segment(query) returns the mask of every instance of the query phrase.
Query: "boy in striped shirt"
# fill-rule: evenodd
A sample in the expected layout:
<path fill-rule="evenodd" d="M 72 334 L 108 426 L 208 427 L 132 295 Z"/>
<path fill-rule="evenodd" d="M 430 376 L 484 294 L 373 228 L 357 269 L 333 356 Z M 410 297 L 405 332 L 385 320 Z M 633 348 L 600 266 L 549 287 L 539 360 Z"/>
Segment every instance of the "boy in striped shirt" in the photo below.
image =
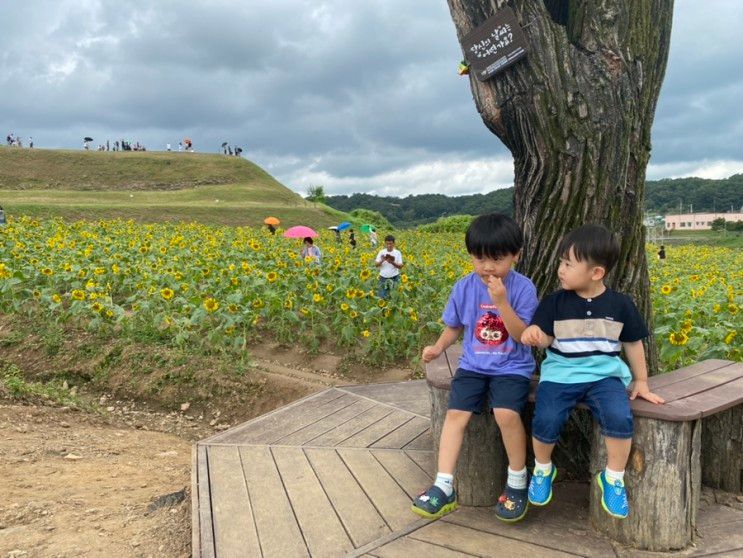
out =
<path fill-rule="evenodd" d="M 561 289 L 541 300 L 530 325 L 521 336 L 522 344 L 548 349 L 542 365 L 532 429 L 535 465 L 528 491 L 529 503 L 539 506 L 547 505 L 552 497 L 552 484 L 557 472 L 551 461 L 552 451 L 570 411 L 579 403 L 586 404 L 600 424 L 607 448 L 607 467 L 596 478 L 602 492 L 602 507 L 613 517 L 626 519 L 629 509 L 623 476 L 631 447 L 634 421 L 628 401 L 638 396 L 655 403 L 664 403 L 661 398 L 648 390 L 647 371 L 642 340 L 649 335 L 644 322 L 631 298 L 604 286 L 604 279 L 619 258 L 619 246 L 609 231 L 601 225 L 585 225 L 565 235 L 559 247 L 560 261 L 558 272 Z M 622 348 L 630 367 L 620 358 Z M 634 379 L 631 395 L 625 390 Z"/>

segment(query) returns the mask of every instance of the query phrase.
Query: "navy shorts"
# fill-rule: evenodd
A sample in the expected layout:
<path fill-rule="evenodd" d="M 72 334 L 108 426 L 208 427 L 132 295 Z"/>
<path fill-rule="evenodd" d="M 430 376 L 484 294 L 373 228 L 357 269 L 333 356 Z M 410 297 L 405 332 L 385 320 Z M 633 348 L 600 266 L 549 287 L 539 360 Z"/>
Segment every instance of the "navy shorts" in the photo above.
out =
<path fill-rule="evenodd" d="M 494 375 L 488 375 L 469 371 L 459 368 L 451 382 L 451 388 L 448 405 L 448 409 L 467 411 L 477 414 L 482 412 L 484 403 L 488 400 L 490 409 L 503 408 L 512 410 L 520 414 L 526 404 L 530 387 L 530 379 L 524 376 L 512 374 Z"/>
<path fill-rule="evenodd" d="M 633 417 L 630 407 L 628 394 L 622 381 L 614 376 L 593 382 L 567 384 L 545 381 L 539 383 L 536 398 L 535 412 L 532 424 L 532 435 L 538 440 L 547 444 L 556 443 L 571 410 L 580 402 L 588 406 L 601 427 L 602 434 L 607 437 L 623 439 L 631 438 L 633 433 Z"/>

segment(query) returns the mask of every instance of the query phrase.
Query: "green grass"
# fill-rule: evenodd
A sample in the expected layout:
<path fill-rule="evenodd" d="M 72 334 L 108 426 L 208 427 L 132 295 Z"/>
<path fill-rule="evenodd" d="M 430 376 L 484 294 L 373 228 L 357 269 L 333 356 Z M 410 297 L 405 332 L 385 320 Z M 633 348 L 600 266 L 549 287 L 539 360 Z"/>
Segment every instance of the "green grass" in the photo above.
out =
<path fill-rule="evenodd" d="M 8 216 L 26 215 L 38 218 L 62 217 L 68 220 L 129 218 L 142 222 L 181 221 L 237 226 L 260 226 L 267 215 L 277 216 L 285 227 L 300 224 L 324 228 L 345 219 L 347 215 L 323 205 L 311 203 L 281 184 L 253 163 L 241 158 L 191 153 L 111 152 L 90 152 L 65 150 L 15 149 L 3 147 L 0 151 L 0 203 Z"/>

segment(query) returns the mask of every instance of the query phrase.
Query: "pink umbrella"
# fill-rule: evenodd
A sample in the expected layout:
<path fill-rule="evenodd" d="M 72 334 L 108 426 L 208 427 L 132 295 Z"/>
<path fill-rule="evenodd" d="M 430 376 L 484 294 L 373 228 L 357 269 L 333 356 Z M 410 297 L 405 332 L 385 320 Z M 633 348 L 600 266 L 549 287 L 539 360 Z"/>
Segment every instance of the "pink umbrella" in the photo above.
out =
<path fill-rule="evenodd" d="M 314 237 L 318 236 L 318 233 L 312 229 L 306 226 L 293 226 L 286 230 L 283 234 L 284 237 L 291 238 L 297 238 Z"/>

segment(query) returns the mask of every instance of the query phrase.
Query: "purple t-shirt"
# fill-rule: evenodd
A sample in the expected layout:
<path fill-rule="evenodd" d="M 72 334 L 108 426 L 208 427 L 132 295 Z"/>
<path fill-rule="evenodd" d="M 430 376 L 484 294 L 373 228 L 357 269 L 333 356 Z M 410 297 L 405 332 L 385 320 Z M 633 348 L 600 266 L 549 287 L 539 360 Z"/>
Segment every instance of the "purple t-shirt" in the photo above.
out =
<path fill-rule="evenodd" d="M 530 378 L 535 368 L 535 362 L 530 348 L 513 340 L 506 329 L 499 312 L 489 296 L 487 288 L 479 276 L 473 272 L 458 281 L 454 286 L 442 316 L 443 322 L 448 326 L 456 328 L 464 326 L 463 351 L 459 361 L 459 367 L 469 371 L 490 375 L 515 374 Z M 530 324 L 538 303 L 536 288 L 528 278 L 512 269 L 505 278 L 504 282 L 509 303 L 517 315 L 526 325 Z"/>

